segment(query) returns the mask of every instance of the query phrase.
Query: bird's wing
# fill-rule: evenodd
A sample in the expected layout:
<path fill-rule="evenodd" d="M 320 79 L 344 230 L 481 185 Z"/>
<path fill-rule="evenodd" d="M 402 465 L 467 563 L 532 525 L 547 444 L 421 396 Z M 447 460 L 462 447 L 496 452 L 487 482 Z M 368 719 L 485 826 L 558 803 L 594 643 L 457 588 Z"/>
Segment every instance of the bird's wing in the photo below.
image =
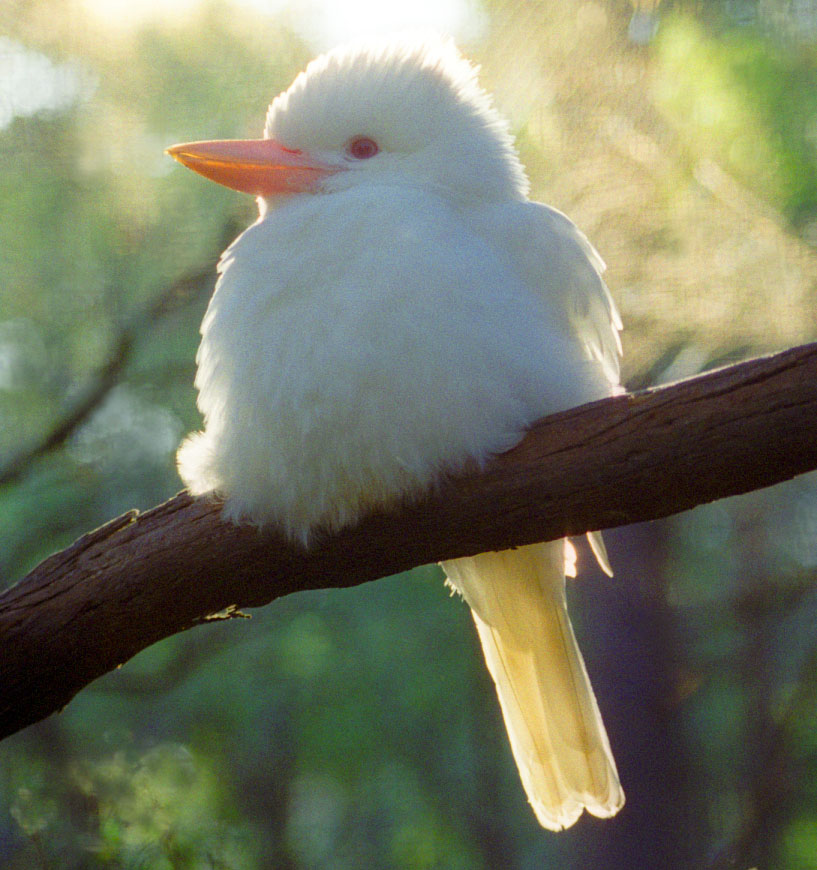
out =
<path fill-rule="evenodd" d="M 518 201 L 494 206 L 486 210 L 482 218 L 486 223 L 483 232 L 489 240 L 496 239 L 500 248 L 508 253 L 512 268 L 528 287 L 543 295 L 555 317 L 562 319 L 565 330 L 574 334 L 584 349 L 588 359 L 599 365 L 608 383 L 600 387 L 598 398 L 618 390 L 621 347 L 619 333 L 623 325 L 614 302 L 602 278 L 605 267 L 604 261 L 586 237 L 569 218 L 556 209 L 539 203 Z"/>
<path fill-rule="evenodd" d="M 554 208 L 539 203 L 519 201 L 492 206 L 484 212 L 482 232 L 489 241 L 494 239 L 498 248 L 507 252 L 512 269 L 526 286 L 542 296 L 549 309 L 549 313 L 566 334 L 572 334 L 581 345 L 588 361 L 601 376 L 590 380 L 589 392 L 572 397 L 577 404 L 620 392 L 619 375 L 622 348 L 619 334 L 623 324 L 602 275 L 606 267 L 601 257 L 587 238 L 566 215 Z M 592 531 L 586 536 L 601 569 L 611 577 L 612 572 L 601 532 Z"/>

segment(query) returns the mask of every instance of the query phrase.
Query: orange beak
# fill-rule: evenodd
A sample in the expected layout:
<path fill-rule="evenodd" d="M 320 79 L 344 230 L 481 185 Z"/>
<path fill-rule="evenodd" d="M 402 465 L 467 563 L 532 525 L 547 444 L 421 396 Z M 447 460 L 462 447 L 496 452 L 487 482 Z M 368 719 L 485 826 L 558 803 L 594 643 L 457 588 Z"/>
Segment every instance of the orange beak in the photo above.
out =
<path fill-rule="evenodd" d="M 329 165 L 300 150 L 289 149 L 270 139 L 253 140 L 213 140 L 174 145 L 166 149 L 166 153 L 190 169 L 211 180 L 235 190 L 263 197 L 304 192 L 314 192 L 324 178 L 339 171 L 341 167 Z"/>

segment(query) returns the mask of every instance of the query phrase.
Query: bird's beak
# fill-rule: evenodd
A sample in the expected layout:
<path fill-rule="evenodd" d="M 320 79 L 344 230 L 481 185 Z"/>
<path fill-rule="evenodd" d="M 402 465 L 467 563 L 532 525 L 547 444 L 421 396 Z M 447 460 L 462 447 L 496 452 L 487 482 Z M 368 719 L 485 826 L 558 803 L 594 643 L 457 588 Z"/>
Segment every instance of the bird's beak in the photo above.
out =
<path fill-rule="evenodd" d="M 252 140 L 212 140 L 173 145 L 165 152 L 187 167 L 209 179 L 238 191 L 264 197 L 284 194 L 316 191 L 323 178 L 341 170 L 339 166 L 333 166 L 299 150 L 289 149 L 271 139 Z"/>

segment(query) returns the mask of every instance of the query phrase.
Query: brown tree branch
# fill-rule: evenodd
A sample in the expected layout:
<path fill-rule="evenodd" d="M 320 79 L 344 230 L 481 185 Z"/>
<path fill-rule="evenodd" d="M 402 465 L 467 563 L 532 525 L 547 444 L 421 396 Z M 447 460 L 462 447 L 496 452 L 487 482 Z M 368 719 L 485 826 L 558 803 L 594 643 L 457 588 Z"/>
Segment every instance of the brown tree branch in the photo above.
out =
<path fill-rule="evenodd" d="M 600 401 L 541 420 L 517 448 L 495 459 L 485 468 L 441 482 L 435 491 L 412 503 L 372 513 L 354 527 L 321 539 L 308 551 L 284 539 L 277 531 L 222 523 L 218 503 L 192 499 L 184 493 L 141 515 L 133 511 L 82 537 L 70 547 L 44 561 L 21 582 L 0 597 L 0 736 L 5 736 L 60 709 L 85 685 L 160 639 L 199 624 L 231 607 L 255 607 L 297 590 L 354 585 L 429 562 L 667 516 L 705 502 L 767 486 L 817 468 L 817 343 L 736 365 L 671 385 Z"/>

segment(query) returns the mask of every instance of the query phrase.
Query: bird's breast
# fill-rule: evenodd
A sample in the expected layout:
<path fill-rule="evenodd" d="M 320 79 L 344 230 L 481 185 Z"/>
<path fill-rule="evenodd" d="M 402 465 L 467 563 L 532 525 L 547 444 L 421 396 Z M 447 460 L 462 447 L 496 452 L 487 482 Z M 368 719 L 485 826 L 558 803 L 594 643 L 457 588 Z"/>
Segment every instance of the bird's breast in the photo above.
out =
<path fill-rule="evenodd" d="M 552 328 L 540 294 L 525 286 L 453 210 L 434 198 L 420 195 L 367 198 L 350 194 L 307 198 L 268 216 L 242 235 L 226 254 L 223 273 L 204 323 L 197 381 L 200 408 L 205 415 L 209 479 L 216 480 L 234 515 L 282 523 L 295 535 L 305 536 L 317 525 L 339 526 L 351 521 L 366 507 L 427 486 L 440 471 L 509 447 L 533 420 L 565 402 L 575 378 L 573 345 Z"/>

